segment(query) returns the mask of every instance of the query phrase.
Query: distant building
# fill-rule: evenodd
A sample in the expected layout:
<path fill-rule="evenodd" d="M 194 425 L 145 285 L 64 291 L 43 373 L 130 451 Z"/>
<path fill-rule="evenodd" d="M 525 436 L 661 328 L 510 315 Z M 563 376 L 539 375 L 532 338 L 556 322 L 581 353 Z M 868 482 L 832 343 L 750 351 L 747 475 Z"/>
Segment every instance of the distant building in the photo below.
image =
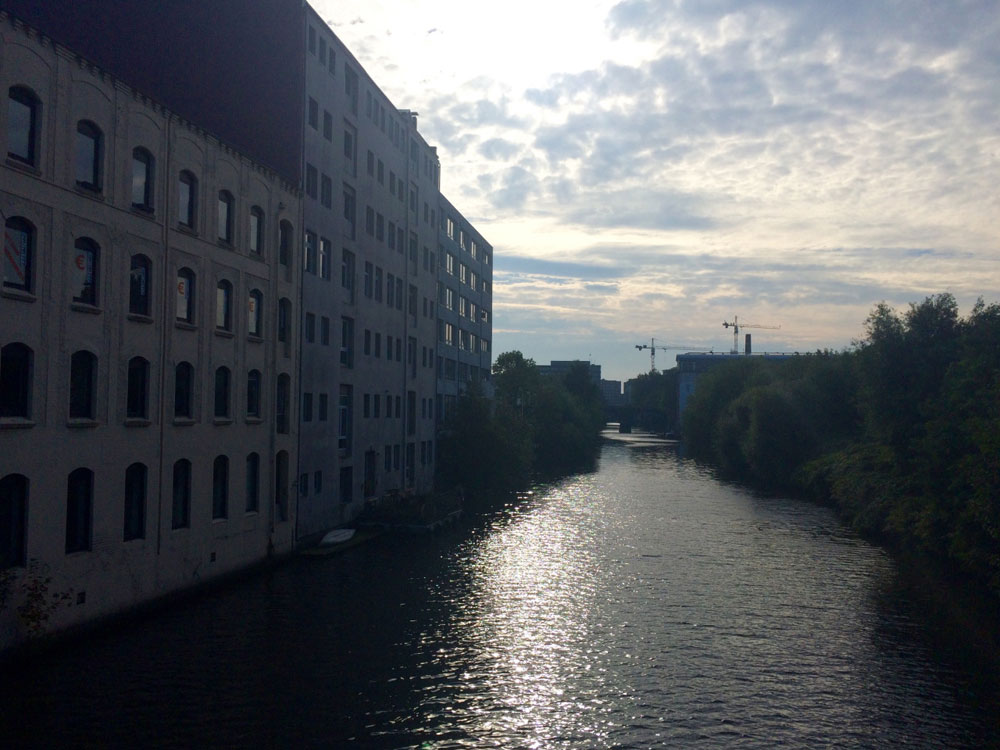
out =
<path fill-rule="evenodd" d="M 771 360 L 781 360 L 796 356 L 796 354 L 778 353 L 743 354 L 731 353 L 708 353 L 693 352 L 676 355 L 678 372 L 678 416 L 683 415 L 688 401 L 695 391 L 698 378 L 706 372 L 725 362 L 743 358 L 749 356 Z"/>
<path fill-rule="evenodd" d="M 447 199 L 440 195 L 438 207 L 438 230 L 437 255 L 430 249 L 430 265 L 437 268 L 437 357 L 436 361 L 438 406 L 437 418 L 441 421 L 469 382 L 480 383 L 487 395 L 491 394 L 492 330 L 492 284 L 493 248 Z M 433 319 L 436 301 L 432 297 L 423 301 L 425 311 L 429 307 Z M 430 346 L 428 364 L 434 366 L 435 349 Z M 425 260 L 428 250 L 424 247 Z"/>
<path fill-rule="evenodd" d="M 537 365 L 538 372 L 542 375 L 565 375 L 575 365 L 581 364 L 586 365 L 591 381 L 600 388 L 601 378 L 601 366 L 588 361 L 576 360 L 552 360 L 549 365 Z"/>
<path fill-rule="evenodd" d="M 617 380 L 610 380 L 600 379 L 600 385 L 603 401 L 608 406 L 620 406 L 625 405 L 626 401 L 622 389 L 622 382 Z"/>

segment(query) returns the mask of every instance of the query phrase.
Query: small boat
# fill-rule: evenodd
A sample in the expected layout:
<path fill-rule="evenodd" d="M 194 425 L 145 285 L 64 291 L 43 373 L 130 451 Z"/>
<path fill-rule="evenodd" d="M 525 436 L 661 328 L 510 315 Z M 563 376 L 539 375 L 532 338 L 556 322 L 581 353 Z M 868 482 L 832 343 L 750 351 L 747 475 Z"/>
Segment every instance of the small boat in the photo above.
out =
<path fill-rule="evenodd" d="M 322 539 L 319 546 L 324 547 L 343 543 L 351 539 L 355 533 L 356 529 L 334 529 L 326 534 Z"/>

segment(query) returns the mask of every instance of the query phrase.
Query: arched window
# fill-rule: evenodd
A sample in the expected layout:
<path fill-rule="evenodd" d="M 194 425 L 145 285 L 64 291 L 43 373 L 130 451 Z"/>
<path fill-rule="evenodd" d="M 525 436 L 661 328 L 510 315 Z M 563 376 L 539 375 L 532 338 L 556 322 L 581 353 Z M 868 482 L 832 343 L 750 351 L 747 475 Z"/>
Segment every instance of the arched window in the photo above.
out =
<path fill-rule="evenodd" d="M 3 287 L 28 292 L 33 292 L 33 268 L 35 248 L 35 227 L 24 218 L 15 216 L 7 219 L 5 223 L 4 249 L 2 257 L 3 279 Z"/>
<path fill-rule="evenodd" d="M 213 492 L 212 515 L 213 520 L 218 519 L 224 519 L 228 517 L 229 460 L 225 455 L 216 456 L 213 466 Z"/>
<path fill-rule="evenodd" d="M 263 296 L 261 291 L 255 289 L 250 291 L 248 299 L 248 335 L 259 337 L 263 335 L 262 319 L 263 309 Z"/>
<path fill-rule="evenodd" d="M 220 280 L 217 285 L 216 312 L 216 329 L 224 331 L 232 331 L 232 308 L 233 286 L 228 280 Z"/>
<path fill-rule="evenodd" d="M 138 147 L 133 150 L 132 165 L 132 179 L 131 186 L 132 206 L 137 209 L 148 212 L 152 212 L 154 208 L 153 204 L 154 192 L 154 159 L 150 152 L 144 148 Z"/>
<path fill-rule="evenodd" d="M 15 86 L 9 89 L 8 110 L 8 157 L 26 164 L 38 166 L 38 155 L 40 102 L 34 92 L 25 87 Z"/>
<path fill-rule="evenodd" d="M 246 464 L 246 512 L 257 512 L 259 508 L 259 491 L 260 457 L 255 451 L 247 455 Z"/>
<path fill-rule="evenodd" d="M 214 417 L 224 419 L 230 417 L 230 406 L 231 374 L 229 369 L 225 366 L 217 368 L 215 375 L 214 410 Z"/>
<path fill-rule="evenodd" d="M 188 268 L 181 268 L 177 275 L 177 306 L 176 319 L 188 323 L 195 323 L 195 302 L 196 280 L 194 272 Z"/>
<path fill-rule="evenodd" d="M 82 120 L 77 123 L 75 154 L 75 172 L 77 185 L 83 188 L 97 192 L 102 191 L 103 133 L 92 121 Z"/>
<path fill-rule="evenodd" d="M 192 365 L 187 362 L 180 362 L 175 366 L 174 418 L 193 418 L 193 397 L 194 373 Z"/>
<path fill-rule="evenodd" d="M 292 225 L 286 220 L 282 220 L 279 226 L 279 264 L 286 266 L 290 266 L 293 256 L 293 243 L 294 231 Z"/>
<path fill-rule="evenodd" d="M 278 340 L 283 343 L 288 344 L 290 339 L 291 311 L 291 302 L 286 298 L 279 299 L 278 314 Z"/>
<path fill-rule="evenodd" d="M 250 418 L 260 418 L 261 414 L 261 372 L 255 369 L 249 371 L 247 379 L 247 405 L 246 416 Z"/>
<path fill-rule="evenodd" d="M 275 459 L 275 489 L 274 496 L 276 520 L 282 522 L 288 520 L 289 484 L 289 457 L 287 451 L 282 450 L 277 453 Z"/>
<path fill-rule="evenodd" d="M 125 486 L 123 536 L 124 541 L 145 538 L 146 497 L 147 493 L 147 467 L 141 463 L 134 463 L 127 468 L 125 476 Z"/>
<path fill-rule="evenodd" d="M 73 302 L 97 307 L 99 300 L 99 271 L 100 249 L 96 242 L 86 237 L 82 237 L 75 240 L 71 272 L 71 287 L 74 291 Z"/>
<path fill-rule="evenodd" d="M 290 377 L 286 374 L 280 374 L 277 379 L 276 396 L 276 431 L 280 434 L 287 434 L 289 430 L 290 417 L 289 413 L 290 395 Z"/>
<path fill-rule="evenodd" d="M 218 196 L 218 239 L 223 242 L 231 245 L 233 241 L 233 224 L 234 202 L 232 194 L 226 190 L 221 190 Z"/>
<path fill-rule="evenodd" d="M 172 494 L 172 529 L 188 528 L 190 524 L 191 486 L 191 462 L 186 459 L 180 459 L 173 465 Z"/>
<path fill-rule="evenodd" d="M 264 245 L 264 214 L 262 209 L 258 206 L 254 206 L 250 209 L 249 220 L 249 238 L 248 242 L 250 252 L 256 255 L 262 254 Z"/>
<path fill-rule="evenodd" d="M 0 570 L 17 566 L 24 566 L 26 561 L 26 522 L 28 494 L 28 478 L 19 474 L 9 474 L 0 481 Z"/>
<path fill-rule="evenodd" d="M 137 254 L 130 257 L 130 282 L 129 313 L 149 317 L 151 310 L 151 261 L 146 255 Z"/>
<path fill-rule="evenodd" d="M 147 419 L 149 415 L 148 403 L 149 399 L 150 366 L 148 361 L 140 356 L 130 359 L 128 365 L 126 417 L 130 419 Z"/>
<path fill-rule="evenodd" d="M 31 392 L 33 351 L 23 343 L 16 342 L 4 345 L 0 351 L 0 417 L 30 418 L 31 408 Z"/>
<path fill-rule="evenodd" d="M 89 351 L 81 350 L 74 353 L 71 358 L 70 387 L 70 408 L 69 415 L 71 419 L 95 419 L 95 399 L 97 376 L 97 357 Z"/>
<path fill-rule="evenodd" d="M 90 550 L 91 543 L 93 487 L 93 472 L 86 468 L 78 468 L 69 475 L 67 485 L 67 501 L 65 550 L 67 554 L 83 551 Z"/>
<path fill-rule="evenodd" d="M 178 223 L 192 230 L 196 228 L 197 206 L 197 178 L 189 171 L 185 170 L 179 173 L 178 186 Z"/>

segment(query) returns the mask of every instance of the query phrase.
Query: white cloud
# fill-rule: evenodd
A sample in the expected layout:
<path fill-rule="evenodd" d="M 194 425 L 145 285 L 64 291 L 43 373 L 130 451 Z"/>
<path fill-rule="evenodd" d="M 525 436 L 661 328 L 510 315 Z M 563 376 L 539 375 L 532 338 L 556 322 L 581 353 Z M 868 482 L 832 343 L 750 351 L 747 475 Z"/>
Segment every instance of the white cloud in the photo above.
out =
<path fill-rule="evenodd" d="M 488 5 L 450 0 L 415 4 L 349 0 L 319 5 L 321 15 L 345 19 L 335 29 L 397 105 L 421 112 L 420 129 L 441 152 L 443 189 L 495 246 L 494 352 L 517 347 L 539 360 L 595 354 L 610 374 L 625 378 L 645 366 L 622 344 L 655 336 L 727 348 L 730 340 L 720 321 L 733 315 L 782 325 L 780 333 L 762 333 L 763 340 L 804 350 L 845 345 L 858 335 L 871 304 L 883 299 L 899 305 L 937 291 L 953 291 L 966 307 L 979 295 L 1000 298 L 1000 249 L 995 228 L 1000 202 L 995 183 L 1000 170 L 1000 15 L 993 0 L 952 2 L 869 0 L 642 0 Z"/>

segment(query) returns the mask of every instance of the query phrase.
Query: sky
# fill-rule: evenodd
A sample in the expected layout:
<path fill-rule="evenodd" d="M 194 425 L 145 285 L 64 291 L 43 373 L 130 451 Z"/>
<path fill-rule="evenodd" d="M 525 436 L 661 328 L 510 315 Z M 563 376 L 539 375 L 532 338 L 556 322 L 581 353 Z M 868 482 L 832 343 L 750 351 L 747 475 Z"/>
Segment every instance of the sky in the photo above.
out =
<path fill-rule="evenodd" d="M 932 294 L 951 292 L 965 315 L 978 297 L 1000 303 L 1000 2 L 844 0 L 510 0 L 488 3 L 477 0 L 314 0 L 314 6 L 397 107 L 418 111 L 420 131 L 441 156 L 441 190 L 494 247 L 493 355 L 516 349 L 542 364 L 554 359 L 588 359 L 601 365 L 604 378 L 625 380 L 649 369 L 649 352 L 636 344 L 682 347 L 657 352 L 657 368 L 672 367 L 678 350 L 733 348 L 733 319 L 761 328 L 747 328 L 756 351 L 842 350 L 864 335 L 864 320 L 879 301 L 902 310 Z"/>

